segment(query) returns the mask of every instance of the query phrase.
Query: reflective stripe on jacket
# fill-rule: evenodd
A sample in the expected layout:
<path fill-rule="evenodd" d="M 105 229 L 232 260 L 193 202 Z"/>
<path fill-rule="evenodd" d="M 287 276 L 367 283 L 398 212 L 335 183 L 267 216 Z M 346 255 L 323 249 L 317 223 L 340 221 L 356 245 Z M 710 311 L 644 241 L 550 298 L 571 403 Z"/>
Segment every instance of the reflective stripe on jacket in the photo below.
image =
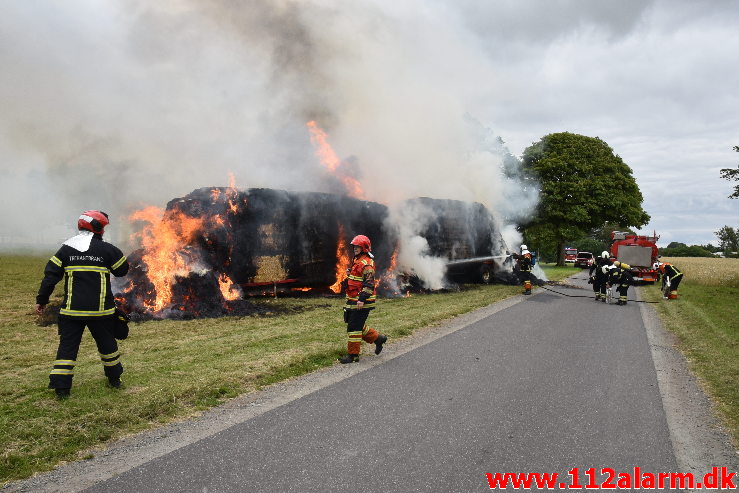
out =
<path fill-rule="evenodd" d="M 128 271 L 129 266 L 126 258 L 118 248 L 103 241 L 99 235 L 94 236 L 87 251 L 80 252 L 68 245 L 63 245 L 49 261 L 46 266 L 36 302 L 42 305 L 47 305 L 56 284 L 64 278 L 64 297 L 59 315 L 74 317 L 97 317 L 112 316 L 115 310 L 115 304 L 110 282 L 110 273 L 117 277 L 124 276 Z"/>

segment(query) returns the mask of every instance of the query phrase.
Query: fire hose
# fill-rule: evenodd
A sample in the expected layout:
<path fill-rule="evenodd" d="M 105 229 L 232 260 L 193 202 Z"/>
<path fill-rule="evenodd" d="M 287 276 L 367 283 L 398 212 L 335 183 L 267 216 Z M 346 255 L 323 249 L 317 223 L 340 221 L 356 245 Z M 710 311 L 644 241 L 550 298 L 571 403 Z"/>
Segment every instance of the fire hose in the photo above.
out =
<path fill-rule="evenodd" d="M 588 295 L 572 295 L 564 293 L 548 288 L 545 286 L 538 286 L 548 291 L 550 291 L 557 294 L 568 297 L 572 297 L 587 298 L 592 299 L 592 296 Z M 646 303 L 659 303 L 659 301 L 655 301 L 637 300 L 628 299 L 627 301 Z"/>

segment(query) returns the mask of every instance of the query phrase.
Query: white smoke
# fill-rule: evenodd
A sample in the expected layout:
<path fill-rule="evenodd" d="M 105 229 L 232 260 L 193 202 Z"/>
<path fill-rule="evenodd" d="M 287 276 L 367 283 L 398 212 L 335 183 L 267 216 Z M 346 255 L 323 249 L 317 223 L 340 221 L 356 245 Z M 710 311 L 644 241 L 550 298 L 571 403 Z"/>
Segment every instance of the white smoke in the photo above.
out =
<path fill-rule="evenodd" d="M 421 280 L 425 288 L 436 290 L 444 287 L 444 278 L 446 271 L 446 260 L 442 258 L 431 256 L 428 241 L 421 234 L 431 222 L 436 219 L 431 209 L 420 202 L 414 202 L 410 203 L 402 202 L 390 208 L 390 213 L 387 220 L 389 228 L 396 228 L 400 248 L 398 254 L 397 265 L 398 271 L 413 274 Z"/>
<path fill-rule="evenodd" d="M 111 240 L 120 241 L 126 231 L 125 215 L 145 204 L 161 205 L 198 187 L 226 185 L 229 172 L 236 174 L 237 186 L 333 192 L 334 181 L 317 160 L 304 123 L 316 119 L 341 158 L 352 162 L 369 200 L 392 204 L 417 195 L 483 202 L 501 223 L 520 219 L 530 211 L 536 197 L 524 191 L 503 142 L 477 120 L 476 111 L 496 93 L 494 68 L 455 2 L 360 0 L 252 1 L 248 2 L 171 0 L 163 2 L 70 0 L 69 2 L 6 2 L 0 25 L 0 63 L 4 69 L 0 82 L 0 165 L 3 177 L 0 189 L 5 213 L 0 218 L 3 242 L 52 244 L 74 232 L 75 219 L 82 210 L 96 208 L 111 213 Z M 411 234 L 405 255 L 416 271 L 425 269 L 424 249 Z M 28 227 L 28 216 L 45 218 L 44 232 Z M 435 275 L 423 278 L 435 285 Z"/>

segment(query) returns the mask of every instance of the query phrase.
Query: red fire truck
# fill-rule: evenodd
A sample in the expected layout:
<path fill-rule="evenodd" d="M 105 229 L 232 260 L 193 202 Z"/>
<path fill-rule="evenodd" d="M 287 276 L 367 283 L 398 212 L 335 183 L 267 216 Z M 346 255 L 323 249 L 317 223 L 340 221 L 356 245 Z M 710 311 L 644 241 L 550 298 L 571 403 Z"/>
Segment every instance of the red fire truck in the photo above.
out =
<path fill-rule="evenodd" d="M 576 260 L 578 253 L 578 252 L 577 248 L 567 247 L 564 249 L 565 259 L 565 263 L 574 263 Z"/>
<path fill-rule="evenodd" d="M 658 279 L 658 272 L 653 268 L 653 264 L 657 261 L 658 255 L 658 248 L 656 243 L 659 238 L 654 232 L 652 236 L 646 236 L 625 232 L 613 231 L 612 236 L 611 255 L 618 260 L 631 266 L 631 272 L 635 281 L 639 282 L 652 283 Z"/>

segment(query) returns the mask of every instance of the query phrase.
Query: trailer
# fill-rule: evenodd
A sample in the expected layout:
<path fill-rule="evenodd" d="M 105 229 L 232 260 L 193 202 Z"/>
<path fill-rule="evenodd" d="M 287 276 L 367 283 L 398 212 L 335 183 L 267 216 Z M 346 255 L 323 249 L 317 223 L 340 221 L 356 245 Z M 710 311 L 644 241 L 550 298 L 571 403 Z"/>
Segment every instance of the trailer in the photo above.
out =
<path fill-rule="evenodd" d="M 613 231 L 612 236 L 611 255 L 619 261 L 629 265 L 634 281 L 645 283 L 653 283 L 657 281 L 659 275 L 657 270 L 653 266 L 658 258 L 659 252 L 656 243 L 659 238 L 654 232 L 652 236 L 638 235 L 627 232 Z"/>

